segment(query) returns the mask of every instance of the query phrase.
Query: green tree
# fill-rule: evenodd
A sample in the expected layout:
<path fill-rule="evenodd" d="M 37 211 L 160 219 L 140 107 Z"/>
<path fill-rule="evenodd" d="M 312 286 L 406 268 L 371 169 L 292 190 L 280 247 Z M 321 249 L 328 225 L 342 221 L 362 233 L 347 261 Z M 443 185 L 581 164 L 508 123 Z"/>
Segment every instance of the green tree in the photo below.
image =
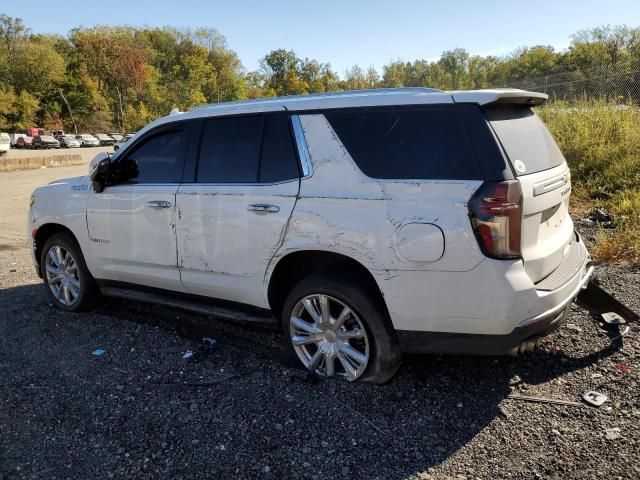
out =
<path fill-rule="evenodd" d="M 361 67 L 357 66 L 353 66 L 345 71 L 345 77 L 344 86 L 346 90 L 360 90 L 368 88 L 369 84 L 367 77 L 365 73 Z"/>
<path fill-rule="evenodd" d="M 26 91 L 21 91 L 15 98 L 13 102 L 12 111 L 9 117 L 10 123 L 10 127 L 16 130 L 20 130 L 32 127 L 37 124 L 37 117 L 36 117 L 39 107 L 39 102 L 37 98 Z"/>
<path fill-rule="evenodd" d="M 13 112 L 13 106 L 15 99 L 15 95 L 12 87 L 4 87 L 0 86 L 0 129 L 7 129 L 10 125 L 10 118 Z"/>

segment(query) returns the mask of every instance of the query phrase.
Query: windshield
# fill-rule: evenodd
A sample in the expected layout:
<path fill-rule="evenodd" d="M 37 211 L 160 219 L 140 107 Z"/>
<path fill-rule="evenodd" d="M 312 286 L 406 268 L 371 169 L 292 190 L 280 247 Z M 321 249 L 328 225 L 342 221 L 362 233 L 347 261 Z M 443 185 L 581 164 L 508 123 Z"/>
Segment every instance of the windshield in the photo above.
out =
<path fill-rule="evenodd" d="M 542 121 L 529 107 L 514 105 L 501 105 L 485 108 L 485 113 L 499 140 L 506 152 L 515 170 L 517 175 L 524 175 L 550 169 L 560 165 L 564 162 L 564 158 L 550 133 Z"/>
<path fill-rule="evenodd" d="M 89 135 L 81 135 L 81 138 L 85 140 L 93 140 L 94 138 L 93 136 Z"/>

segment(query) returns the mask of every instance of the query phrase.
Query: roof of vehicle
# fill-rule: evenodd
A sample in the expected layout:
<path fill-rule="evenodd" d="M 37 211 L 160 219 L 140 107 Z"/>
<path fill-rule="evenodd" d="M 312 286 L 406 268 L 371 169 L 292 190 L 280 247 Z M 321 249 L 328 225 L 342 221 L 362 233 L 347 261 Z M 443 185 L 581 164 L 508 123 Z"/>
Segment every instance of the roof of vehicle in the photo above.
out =
<path fill-rule="evenodd" d="M 341 108 L 410 105 L 419 105 L 453 103 L 476 103 L 482 105 L 501 102 L 534 105 L 542 104 L 549 98 L 546 94 L 515 89 L 496 89 L 457 91 L 446 91 L 430 88 L 413 87 L 407 88 L 374 89 L 264 98 L 202 105 L 193 108 L 186 112 L 179 112 L 174 109 L 170 114 L 155 121 L 141 129 L 138 133 L 143 133 L 156 126 L 182 120 L 232 114 L 259 113 L 285 110 L 294 112 L 317 111 Z"/>
<path fill-rule="evenodd" d="M 538 92 L 531 92 L 515 89 L 498 89 L 455 91 L 444 91 L 431 88 L 414 87 L 410 88 L 397 88 L 362 90 L 265 98 L 203 105 L 190 109 L 187 113 L 201 113 L 205 112 L 214 113 L 245 109 L 254 111 L 262 108 L 266 111 L 270 107 L 283 107 L 291 111 L 303 111 L 364 106 L 379 106 L 438 103 L 475 103 L 484 104 L 496 102 L 505 99 L 515 100 L 520 99 L 522 103 L 539 104 L 544 102 L 549 96 Z"/>

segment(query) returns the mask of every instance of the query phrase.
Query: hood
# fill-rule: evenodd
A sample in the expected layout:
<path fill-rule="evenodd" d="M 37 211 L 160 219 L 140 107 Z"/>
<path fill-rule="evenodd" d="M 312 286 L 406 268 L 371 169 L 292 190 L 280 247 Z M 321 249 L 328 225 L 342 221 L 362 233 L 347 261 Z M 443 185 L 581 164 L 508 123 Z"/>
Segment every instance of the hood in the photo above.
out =
<path fill-rule="evenodd" d="M 92 182 L 88 176 L 80 176 L 76 177 L 66 178 L 53 181 L 48 184 L 39 186 L 33 191 L 32 195 L 36 197 L 44 197 L 61 195 L 66 196 L 76 194 L 86 193 L 92 190 Z"/>
<path fill-rule="evenodd" d="M 87 175 L 84 176 L 70 177 L 68 178 L 56 180 L 53 181 L 46 185 L 54 186 L 52 185 L 80 185 L 92 183 Z"/>

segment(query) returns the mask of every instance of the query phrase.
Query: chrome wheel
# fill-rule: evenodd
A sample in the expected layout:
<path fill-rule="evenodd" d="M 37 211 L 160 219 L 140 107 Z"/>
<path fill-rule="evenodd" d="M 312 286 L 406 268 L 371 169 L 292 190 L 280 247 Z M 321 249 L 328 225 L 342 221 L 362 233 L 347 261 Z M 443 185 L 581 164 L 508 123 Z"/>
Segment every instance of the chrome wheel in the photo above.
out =
<path fill-rule="evenodd" d="M 77 301 L 80 290 L 80 281 L 78 268 L 75 260 L 70 253 L 64 247 L 57 245 L 53 245 L 49 250 L 46 256 L 45 263 L 45 272 L 48 286 L 56 299 L 63 305 L 67 306 L 71 306 Z"/>
<path fill-rule="evenodd" d="M 344 303 L 328 295 L 317 294 L 304 297 L 293 308 L 290 319 L 290 338 L 297 355 L 306 367 L 321 376 L 331 377 L 337 375 L 342 376 L 351 381 L 358 379 L 364 372 L 369 361 L 370 349 L 368 336 L 363 324 L 354 311 Z"/>

